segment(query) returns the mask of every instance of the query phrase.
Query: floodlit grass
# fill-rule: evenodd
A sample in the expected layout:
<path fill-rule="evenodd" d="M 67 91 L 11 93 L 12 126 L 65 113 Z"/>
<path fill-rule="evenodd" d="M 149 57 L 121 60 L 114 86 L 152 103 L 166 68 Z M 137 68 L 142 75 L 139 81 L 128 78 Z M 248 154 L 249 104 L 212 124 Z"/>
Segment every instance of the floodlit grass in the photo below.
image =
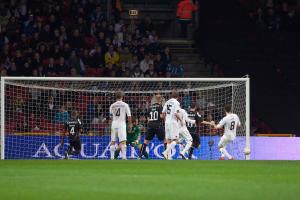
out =
<path fill-rule="evenodd" d="M 95 199 L 100 200 L 107 199 L 112 200 L 117 199 L 121 200 L 146 199 L 162 200 L 215 199 L 223 200 L 228 199 L 232 200 L 236 199 L 251 200 L 283 199 L 285 200 L 300 199 L 300 161 L 185 161 L 181 160 L 175 161 L 171 161 L 155 160 L 151 161 L 141 160 L 116 161 L 102 160 L 92 160 L 88 161 L 78 160 L 51 160 L 30 160 L 26 161 L 20 160 L 6 160 L 0 162 L 0 199 L 6 200 L 7 199 L 60 199 L 64 200 L 71 199 L 91 200 Z"/>

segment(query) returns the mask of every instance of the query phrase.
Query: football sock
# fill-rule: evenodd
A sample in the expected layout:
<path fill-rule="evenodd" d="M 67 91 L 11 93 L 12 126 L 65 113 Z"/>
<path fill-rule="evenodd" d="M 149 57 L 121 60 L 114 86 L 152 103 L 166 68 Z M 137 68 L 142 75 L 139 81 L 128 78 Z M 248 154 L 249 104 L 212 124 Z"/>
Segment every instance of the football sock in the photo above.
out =
<path fill-rule="evenodd" d="M 144 154 L 144 152 L 146 148 L 147 144 L 143 143 L 140 150 L 140 156 L 139 156 L 141 159 Z"/>
<path fill-rule="evenodd" d="M 183 144 L 179 144 L 180 152 L 183 152 L 184 148 Z"/>
<path fill-rule="evenodd" d="M 191 148 L 192 142 L 190 141 L 188 141 L 185 146 L 185 147 L 182 152 L 184 154 Z"/>
<path fill-rule="evenodd" d="M 118 159 L 120 153 L 120 149 L 118 147 L 115 151 L 114 155 L 114 159 Z"/>
<path fill-rule="evenodd" d="M 115 147 L 116 146 L 112 145 L 110 147 L 110 158 L 113 159 L 114 159 Z"/>
<path fill-rule="evenodd" d="M 122 154 L 122 159 L 126 159 L 126 147 L 127 147 L 125 143 L 121 148 Z"/>

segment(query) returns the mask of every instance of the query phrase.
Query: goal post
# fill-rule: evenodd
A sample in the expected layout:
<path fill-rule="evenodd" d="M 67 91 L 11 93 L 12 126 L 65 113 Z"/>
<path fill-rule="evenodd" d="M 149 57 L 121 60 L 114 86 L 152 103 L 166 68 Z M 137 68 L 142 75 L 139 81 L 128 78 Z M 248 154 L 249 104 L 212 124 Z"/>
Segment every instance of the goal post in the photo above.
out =
<path fill-rule="evenodd" d="M 1 159 L 63 159 L 63 151 L 67 149 L 68 141 L 61 147 L 60 140 L 62 134 L 64 121 L 68 119 L 71 110 L 77 110 L 85 132 L 81 135 L 82 145 L 80 155 L 73 159 L 109 159 L 110 133 L 110 121 L 108 111 L 109 106 L 114 100 L 114 92 L 120 89 L 125 93 L 124 101 L 128 103 L 137 125 L 142 131 L 142 139 L 147 128 L 146 111 L 151 103 L 154 94 L 161 94 L 166 101 L 175 88 L 180 94 L 179 102 L 184 109 L 188 109 L 193 104 L 197 105 L 205 119 L 219 122 L 224 113 L 225 104 L 231 104 L 233 110 L 240 118 L 242 125 L 237 131 L 237 138 L 227 149 L 236 159 L 250 159 L 250 78 L 244 78 L 90 78 L 68 77 L 1 77 Z M 197 128 L 201 143 L 201 147 L 195 151 L 195 159 L 216 159 L 220 156 L 217 146 L 222 131 L 216 131 L 210 127 L 204 125 Z M 151 159 L 162 159 L 161 153 L 163 149 L 162 143 L 155 139 L 147 146 Z M 128 147 L 127 156 L 132 159 L 137 158 L 138 148 Z M 175 158 L 179 151 L 175 152 Z"/>

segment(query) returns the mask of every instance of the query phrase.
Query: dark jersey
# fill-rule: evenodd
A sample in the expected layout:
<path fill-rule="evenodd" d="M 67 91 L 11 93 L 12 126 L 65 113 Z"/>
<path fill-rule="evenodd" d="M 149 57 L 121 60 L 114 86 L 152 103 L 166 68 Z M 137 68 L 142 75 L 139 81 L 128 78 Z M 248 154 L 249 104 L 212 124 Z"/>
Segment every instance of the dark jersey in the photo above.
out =
<path fill-rule="evenodd" d="M 78 119 L 74 120 L 70 120 L 65 123 L 65 129 L 68 133 L 69 137 L 71 140 L 74 139 L 79 139 L 80 131 L 81 131 L 81 127 L 82 125 L 80 120 Z"/>
<path fill-rule="evenodd" d="M 162 110 L 163 109 L 161 105 L 156 103 L 151 105 L 147 115 L 148 119 L 148 126 L 154 127 L 158 127 L 162 125 L 162 120 L 160 116 L 161 116 Z"/>
<path fill-rule="evenodd" d="M 188 118 L 192 119 L 190 120 L 195 120 L 196 122 L 196 124 L 192 124 L 187 122 L 187 124 L 186 124 L 188 129 L 191 134 L 194 134 L 196 131 L 197 124 L 201 123 L 203 120 L 202 116 L 195 111 L 190 111 L 192 110 L 188 111 Z"/>

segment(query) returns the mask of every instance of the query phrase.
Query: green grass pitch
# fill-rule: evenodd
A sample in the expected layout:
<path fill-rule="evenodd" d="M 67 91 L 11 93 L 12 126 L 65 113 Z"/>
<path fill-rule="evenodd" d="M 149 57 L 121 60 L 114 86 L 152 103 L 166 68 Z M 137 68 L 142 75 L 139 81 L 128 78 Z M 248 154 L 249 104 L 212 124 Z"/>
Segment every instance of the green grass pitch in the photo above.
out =
<path fill-rule="evenodd" d="M 287 200 L 300 199 L 300 161 L 184 161 L 180 160 L 176 161 L 166 161 L 158 160 L 146 161 L 132 160 L 124 161 L 94 160 L 86 161 L 58 160 L 54 161 L 30 160 L 27 161 L 19 160 L 0 161 L 0 199 L 19 199 L 23 200 L 46 199 L 57 199 L 66 200 L 70 199 L 91 200 L 95 199 L 100 200 L 106 199 L 111 200 L 117 199 L 120 200 L 149 199 L 154 200 L 185 200 L 209 199 L 213 200 L 217 199 L 244 200 L 273 200 L 282 199 Z"/>

